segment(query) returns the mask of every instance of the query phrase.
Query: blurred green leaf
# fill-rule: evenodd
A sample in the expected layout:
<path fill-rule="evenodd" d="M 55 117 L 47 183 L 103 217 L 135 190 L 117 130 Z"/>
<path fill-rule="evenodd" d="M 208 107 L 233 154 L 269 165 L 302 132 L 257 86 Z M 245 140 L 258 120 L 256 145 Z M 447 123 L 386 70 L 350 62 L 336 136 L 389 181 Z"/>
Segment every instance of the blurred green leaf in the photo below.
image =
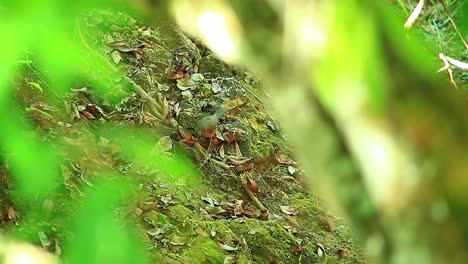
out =
<path fill-rule="evenodd" d="M 115 180 L 107 180 L 96 184 L 94 188 L 88 190 L 86 193 L 88 197 L 85 201 L 83 208 L 79 211 L 73 226 L 74 238 L 69 241 L 65 245 L 65 258 L 67 263 L 76 264 L 88 263 L 92 264 L 111 263 L 116 264 L 145 263 L 144 253 L 143 250 L 144 246 L 138 238 L 135 230 L 125 225 L 125 221 L 120 219 L 116 214 L 115 208 L 119 205 L 126 205 L 121 203 L 128 200 L 130 187 Z"/>
<path fill-rule="evenodd" d="M 37 111 L 43 115 L 48 117 L 51 118 L 53 117 L 48 113 L 42 110 L 38 109 L 34 107 L 29 107 L 25 108 L 25 110 L 26 112 Z"/>
<path fill-rule="evenodd" d="M 39 194 L 44 194 L 53 190 L 58 182 L 58 176 L 59 160 L 55 150 L 43 143 L 37 141 L 34 133 L 31 128 L 24 126 L 25 121 L 19 116 L 20 111 L 15 107 L 9 106 L 4 104 L 0 116 L 0 123 L 4 124 L 1 129 L 2 136 L 0 140 L 1 145 L 9 163 L 12 176 L 17 185 L 17 193 L 19 197 L 31 202 L 35 200 Z"/>
<path fill-rule="evenodd" d="M 342 105 L 342 98 L 352 94 L 359 94 L 364 97 L 361 100 L 369 102 L 375 107 L 382 105 L 385 95 L 384 65 L 381 53 L 379 49 L 378 28 L 375 23 L 375 19 L 371 13 L 365 16 L 360 15 L 362 7 L 357 1 L 342 1 L 337 6 L 334 16 L 338 18 L 334 20 L 330 28 L 328 44 L 326 50 L 325 59 L 319 63 L 321 67 L 314 67 L 312 75 L 316 83 L 321 98 L 329 105 Z"/>

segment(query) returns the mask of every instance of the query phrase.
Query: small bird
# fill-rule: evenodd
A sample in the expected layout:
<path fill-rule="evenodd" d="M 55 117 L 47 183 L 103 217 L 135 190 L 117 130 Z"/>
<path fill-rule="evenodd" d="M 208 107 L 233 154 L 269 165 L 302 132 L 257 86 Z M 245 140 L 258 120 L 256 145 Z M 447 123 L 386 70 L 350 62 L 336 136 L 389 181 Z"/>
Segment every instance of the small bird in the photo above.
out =
<path fill-rule="evenodd" d="M 201 118 L 197 123 L 195 129 L 196 134 L 199 136 L 206 138 L 210 138 L 210 139 L 214 137 L 216 132 L 216 127 L 219 120 L 221 116 L 229 110 L 228 108 L 221 106 L 214 114 Z"/>

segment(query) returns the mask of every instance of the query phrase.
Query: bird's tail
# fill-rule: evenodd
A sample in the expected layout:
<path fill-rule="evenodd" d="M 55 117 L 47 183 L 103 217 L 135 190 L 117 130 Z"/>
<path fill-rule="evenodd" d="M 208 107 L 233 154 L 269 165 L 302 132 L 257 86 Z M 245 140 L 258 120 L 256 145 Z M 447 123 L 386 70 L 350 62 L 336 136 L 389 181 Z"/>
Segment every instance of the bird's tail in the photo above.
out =
<path fill-rule="evenodd" d="M 217 111 L 216 111 L 214 115 L 218 118 L 219 118 L 228 111 L 229 111 L 229 109 L 223 106 L 220 106 Z"/>

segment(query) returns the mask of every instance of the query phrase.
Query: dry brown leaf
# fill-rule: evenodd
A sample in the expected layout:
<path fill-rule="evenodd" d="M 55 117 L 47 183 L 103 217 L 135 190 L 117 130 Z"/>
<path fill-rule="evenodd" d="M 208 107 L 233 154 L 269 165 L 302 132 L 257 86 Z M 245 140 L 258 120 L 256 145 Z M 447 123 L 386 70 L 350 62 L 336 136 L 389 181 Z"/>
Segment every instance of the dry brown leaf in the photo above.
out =
<path fill-rule="evenodd" d="M 38 120 L 38 124 L 40 128 L 45 130 L 48 129 L 52 128 L 55 124 L 51 121 L 45 118 L 39 118 Z"/>
<path fill-rule="evenodd" d="M 234 171 L 236 172 L 240 172 L 247 171 L 253 169 L 254 165 L 254 163 L 249 163 L 240 165 L 234 167 Z"/>
<path fill-rule="evenodd" d="M 16 221 L 17 217 L 17 215 L 13 207 L 9 206 L 6 211 L 7 211 L 7 220 L 12 221 Z"/>
<path fill-rule="evenodd" d="M 282 151 L 278 151 L 275 156 L 276 161 L 280 164 L 282 164 L 289 165 L 293 163 L 293 161 L 288 157 L 283 154 Z"/>
<path fill-rule="evenodd" d="M 229 156 L 231 157 L 228 157 L 229 162 L 233 165 L 243 165 L 247 163 L 253 159 L 251 158 L 243 158 L 235 157 Z"/>
<path fill-rule="evenodd" d="M 183 139 L 179 142 L 181 142 L 186 145 L 190 147 L 194 145 L 195 143 L 196 142 L 192 139 Z"/>
<path fill-rule="evenodd" d="M 234 210 L 234 214 L 236 215 L 240 215 L 244 213 L 244 207 L 243 209 L 244 203 L 244 201 L 240 200 L 236 200 L 236 204 Z"/>
<path fill-rule="evenodd" d="M 220 157 L 224 159 L 225 155 L 224 150 L 224 145 L 221 145 L 220 150 L 219 148 L 219 153 Z"/>
<path fill-rule="evenodd" d="M 243 156 L 238 144 L 237 145 L 237 141 L 235 144 L 236 156 L 239 157 L 243 157 Z"/>
<path fill-rule="evenodd" d="M 223 138 L 229 143 L 233 142 L 234 141 L 241 141 L 242 139 L 242 137 L 245 132 L 243 129 L 234 127 L 235 128 L 232 128 L 228 131 L 224 133 L 223 134 Z"/>
<path fill-rule="evenodd" d="M 180 72 L 175 72 L 177 73 L 169 73 L 164 75 L 165 77 L 166 78 L 170 80 L 175 80 L 180 79 L 184 77 L 184 73 Z"/>
<path fill-rule="evenodd" d="M 306 242 L 302 241 L 304 242 L 302 242 L 298 245 L 292 246 L 291 248 L 292 252 L 298 252 L 303 250 L 306 245 Z"/>
<path fill-rule="evenodd" d="M 340 260 L 344 258 L 346 254 L 346 251 L 343 249 L 338 249 L 336 252 L 337 255 L 339 260 Z"/>
<path fill-rule="evenodd" d="M 192 139 L 192 133 L 191 133 L 186 129 L 181 126 L 179 126 L 178 129 L 178 131 L 180 135 L 183 139 Z"/>
<path fill-rule="evenodd" d="M 248 189 L 254 193 L 258 193 L 259 192 L 259 188 L 257 183 L 252 179 L 251 179 L 249 175 L 246 175 L 247 185 L 250 188 Z"/>
<path fill-rule="evenodd" d="M 298 210 L 291 206 L 280 206 L 281 211 L 286 214 L 288 215 L 292 215 L 293 216 L 298 214 Z"/>
<path fill-rule="evenodd" d="M 232 252 L 232 251 L 236 251 L 238 249 L 235 247 L 231 247 L 233 246 L 228 245 L 222 241 L 218 240 L 218 244 L 219 246 L 227 251 Z"/>
<path fill-rule="evenodd" d="M 325 249 L 321 244 L 317 243 L 316 245 L 317 247 L 316 254 L 320 257 L 321 257 L 325 258 L 326 256 Z"/>
<path fill-rule="evenodd" d="M 185 245 L 185 244 L 187 240 L 187 238 L 176 235 L 175 235 L 170 238 L 170 242 L 168 242 L 172 245 L 176 246 L 180 246 Z"/>
<path fill-rule="evenodd" d="M 92 114 L 85 110 L 80 112 L 82 113 L 81 114 L 88 119 L 95 119 L 95 118 Z"/>

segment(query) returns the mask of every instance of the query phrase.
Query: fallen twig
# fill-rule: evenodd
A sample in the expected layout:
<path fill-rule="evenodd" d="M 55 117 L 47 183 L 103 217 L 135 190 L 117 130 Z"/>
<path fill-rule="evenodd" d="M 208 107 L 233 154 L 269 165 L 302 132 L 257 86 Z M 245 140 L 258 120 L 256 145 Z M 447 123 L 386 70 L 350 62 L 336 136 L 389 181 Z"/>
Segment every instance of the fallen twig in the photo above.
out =
<path fill-rule="evenodd" d="M 453 78 L 453 74 L 451 69 L 450 66 L 451 65 L 461 69 L 465 71 L 468 71 L 468 63 L 462 62 L 444 55 L 443 53 L 439 53 L 439 58 L 443 61 L 444 65 L 444 66 L 437 71 L 437 73 L 445 70 L 447 71 L 450 78 L 452 85 L 453 83 L 456 88 L 457 86 Z"/>
<path fill-rule="evenodd" d="M 249 197 L 260 210 L 262 214 L 260 218 L 266 218 L 268 211 L 266 208 L 250 189 L 249 189 L 247 185 L 240 180 L 237 174 L 233 171 L 231 167 L 225 163 L 212 158 L 207 158 L 207 160 L 211 161 L 225 170 L 240 183 L 246 192 Z M 195 151 L 199 153 L 201 157 L 202 156 L 207 157 L 207 152 L 197 141 L 194 146 Z"/>
<path fill-rule="evenodd" d="M 148 107 L 152 115 L 161 120 L 165 118 L 168 114 L 167 103 L 161 95 L 157 94 L 157 98 L 155 99 L 147 94 L 146 91 L 137 84 L 131 79 L 128 77 L 124 78 L 131 84 L 134 91 L 138 93 L 139 96 L 147 100 L 148 100 Z M 114 72 L 119 71 L 111 63 L 106 57 L 92 49 L 89 45 L 84 38 L 82 34 L 79 20 L 77 17 L 76 22 L 76 31 L 84 47 L 91 53 L 98 58 L 100 58 L 107 66 L 110 69 Z"/>
<path fill-rule="evenodd" d="M 239 179 L 237 174 L 235 174 L 233 170 L 226 164 L 225 163 L 212 158 L 210 158 L 210 161 L 218 165 L 227 171 L 234 177 L 238 180 L 246 192 L 249 197 L 260 210 L 262 214 L 266 214 L 268 211 L 261 202 L 255 195 L 248 187 L 248 186 Z"/>
<path fill-rule="evenodd" d="M 146 91 L 137 84 L 131 79 L 129 77 L 125 77 L 126 80 L 131 84 L 134 91 L 138 93 L 141 97 L 149 101 L 148 102 L 147 104 L 150 111 L 156 118 L 160 119 L 164 119 L 166 116 L 168 112 L 165 100 L 166 99 L 161 96 L 157 95 L 157 100 L 147 94 Z"/>

